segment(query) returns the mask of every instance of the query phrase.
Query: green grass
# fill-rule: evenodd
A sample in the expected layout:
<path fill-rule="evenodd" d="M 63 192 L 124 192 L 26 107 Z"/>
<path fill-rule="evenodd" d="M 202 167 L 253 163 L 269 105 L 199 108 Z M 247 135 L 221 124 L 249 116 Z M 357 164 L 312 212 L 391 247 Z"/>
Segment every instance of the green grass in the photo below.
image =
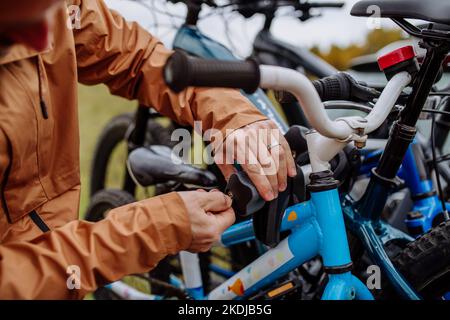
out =
<path fill-rule="evenodd" d="M 122 113 L 136 110 L 137 102 L 114 96 L 110 94 L 106 86 L 102 85 L 88 87 L 80 84 L 78 93 L 79 101 L 80 146 L 81 185 L 80 217 L 83 217 L 89 201 L 89 183 L 91 162 L 99 134 L 111 118 Z M 123 170 L 123 167 L 119 169 L 117 170 Z"/>

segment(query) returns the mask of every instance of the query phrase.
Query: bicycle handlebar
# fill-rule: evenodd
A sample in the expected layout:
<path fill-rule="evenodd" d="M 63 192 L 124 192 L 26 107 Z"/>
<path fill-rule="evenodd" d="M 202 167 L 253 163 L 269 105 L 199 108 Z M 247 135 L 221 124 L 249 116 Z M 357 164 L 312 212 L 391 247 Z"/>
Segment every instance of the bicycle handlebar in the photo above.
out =
<path fill-rule="evenodd" d="M 190 57 L 186 54 L 180 51 L 176 51 L 168 60 L 164 69 L 164 77 L 166 82 L 173 91 L 179 92 L 190 86 L 199 86 L 237 88 L 243 89 L 246 93 L 253 93 L 258 88 L 260 81 L 260 75 L 259 68 L 256 62 L 252 60 L 248 60 L 243 62 L 229 61 L 207 60 Z"/>
<path fill-rule="evenodd" d="M 345 4 L 345 2 L 315 2 L 295 0 L 274 0 L 270 1 L 264 0 L 256 1 L 252 0 L 248 1 L 238 0 L 230 0 L 229 3 L 222 6 L 216 4 L 214 0 L 168 0 L 169 2 L 176 3 L 184 3 L 188 5 L 200 6 L 201 4 L 205 4 L 211 7 L 221 7 L 236 6 L 238 11 L 244 9 L 253 13 L 251 14 L 264 12 L 265 10 L 277 8 L 285 6 L 290 6 L 295 8 L 295 10 L 304 11 L 308 11 L 314 8 L 342 8 Z"/>
<path fill-rule="evenodd" d="M 347 139 L 351 134 L 356 133 L 362 128 L 366 135 L 378 128 L 386 119 L 402 91 L 411 82 L 411 76 L 406 72 L 402 72 L 396 75 L 389 81 L 372 110 L 361 122 L 361 117 L 349 117 L 338 119 L 332 121 L 328 116 L 321 100 L 311 81 L 304 75 L 294 70 L 273 66 L 268 66 L 260 65 L 261 78 L 260 87 L 276 90 L 285 90 L 291 92 L 298 100 L 308 120 L 315 129 L 323 135 L 330 138 Z"/>
<path fill-rule="evenodd" d="M 313 8 L 340 8 L 344 6 L 346 2 L 317 2 L 305 1 L 301 2 L 300 0 L 271 0 L 273 1 L 261 0 L 257 1 L 253 0 L 246 1 L 240 0 L 230 0 L 228 4 L 235 5 L 246 5 L 263 3 L 265 4 L 270 3 L 270 5 L 277 5 L 279 4 L 284 5 L 291 4 L 289 5 L 295 4 L 298 6 Z M 181 3 L 179 2 L 185 3 L 192 2 L 190 3 L 202 4 L 204 3 L 211 6 L 215 5 L 215 0 L 168 0 L 169 2 L 176 3 Z"/>
<path fill-rule="evenodd" d="M 232 0 L 228 2 L 233 5 L 258 5 L 263 4 L 266 6 L 289 6 L 287 5 L 293 6 L 297 8 L 340 8 L 344 6 L 346 2 L 314 2 L 310 1 L 290 0 L 271 0 L 273 1 L 261 0 L 257 1 L 251 0 L 247 1 L 239 0 Z"/>
<path fill-rule="evenodd" d="M 327 2 L 321 2 L 317 3 L 310 3 L 310 7 L 313 8 L 342 8 L 345 4 L 345 2 L 331 2 L 325 3 Z"/>
<path fill-rule="evenodd" d="M 227 61 L 207 60 L 191 57 L 181 52 L 176 52 L 169 58 L 164 69 L 164 77 L 167 84 L 174 91 L 178 92 L 189 86 L 240 88 L 249 93 L 254 92 L 259 86 L 265 89 L 282 90 L 292 93 L 298 100 L 308 120 L 317 131 L 324 136 L 343 140 L 348 139 L 353 133 L 361 134 L 361 129 L 365 135 L 375 130 L 384 122 L 404 88 L 411 82 L 411 75 L 405 71 L 397 74 L 389 81 L 372 110 L 365 118 L 357 117 L 348 117 L 332 120 L 328 117 L 323 104 L 315 88 L 309 79 L 301 73 L 290 69 L 274 66 L 262 65 L 258 67 L 254 61 Z"/>

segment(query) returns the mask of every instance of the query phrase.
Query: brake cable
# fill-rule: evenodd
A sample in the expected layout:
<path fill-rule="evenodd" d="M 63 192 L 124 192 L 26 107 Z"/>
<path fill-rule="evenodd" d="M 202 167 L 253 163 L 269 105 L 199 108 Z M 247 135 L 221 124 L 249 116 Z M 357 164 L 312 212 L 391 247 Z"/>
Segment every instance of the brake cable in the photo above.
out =
<path fill-rule="evenodd" d="M 446 208 L 446 203 L 444 198 L 440 179 L 439 170 L 436 159 L 435 137 L 434 132 L 435 134 L 435 116 L 436 112 L 432 112 L 431 136 L 431 145 L 433 165 L 435 173 L 438 192 L 438 196 L 441 203 L 443 215 L 444 215 L 444 220 L 447 221 L 450 219 L 449 214 Z"/>
<path fill-rule="evenodd" d="M 435 114 L 441 114 L 450 115 L 450 112 L 448 111 L 438 110 L 425 108 L 421 110 L 423 111 L 421 112 L 425 112 Z"/>
<path fill-rule="evenodd" d="M 435 119 L 434 118 L 435 113 L 436 114 L 439 114 L 450 115 L 450 112 L 446 111 L 431 109 L 430 109 L 425 108 L 421 111 L 424 112 L 433 114 L 432 122 L 433 120 L 432 127 Z M 435 158 L 434 160 L 432 159 L 426 162 L 429 163 L 434 161 L 437 163 L 448 161 L 450 160 L 450 153 L 446 153 L 448 154 L 440 155 L 440 156 Z"/>
<path fill-rule="evenodd" d="M 438 114 L 450 115 L 450 112 L 441 110 L 423 108 L 422 112 L 432 113 L 431 136 L 431 145 L 432 157 L 431 161 L 435 172 L 437 188 L 438 190 L 438 197 L 440 201 L 445 222 L 450 219 L 450 217 L 446 207 L 446 203 L 443 194 L 438 165 L 438 162 L 441 162 L 445 161 L 450 160 L 450 154 L 443 155 L 438 158 L 436 154 L 435 137 L 435 115 Z"/>
<path fill-rule="evenodd" d="M 450 96 L 450 92 L 432 92 L 428 95 L 433 96 Z"/>

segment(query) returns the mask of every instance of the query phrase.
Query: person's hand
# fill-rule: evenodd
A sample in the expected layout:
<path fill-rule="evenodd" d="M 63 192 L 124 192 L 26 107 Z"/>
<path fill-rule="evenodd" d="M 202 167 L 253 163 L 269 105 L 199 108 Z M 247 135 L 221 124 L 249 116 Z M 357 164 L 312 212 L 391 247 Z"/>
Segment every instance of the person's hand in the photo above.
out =
<path fill-rule="evenodd" d="M 235 214 L 231 206 L 232 201 L 228 196 L 217 190 L 213 190 L 209 192 L 202 190 L 196 191 L 187 191 L 178 193 L 183 201 L 187 210 L 191 225 L 192 237 L 192 242 L 190 246 L 187 250 L 191 252 L 205 252 L 209 250 L 213 244 L 219 240 L 222 233 L 235 222 Z"/>
<path fill-rule="evenodd" d="M 232 132 L 223 143 L 214 147 L 215 153 L 214 160 L 222 172 L 226 180 L 236 171 L 234 161 L 242 166 L 243 169 L 248 175 L 260 194 L 266 201 L 270 201 L 277 197 L 279 192 L 284 191 L 287 186 L 287 176 L 294 177 L 296 173 L 295 163 L 289 145 L 273 121 L 266 120 L 256 122 L 239 129 Z"/>

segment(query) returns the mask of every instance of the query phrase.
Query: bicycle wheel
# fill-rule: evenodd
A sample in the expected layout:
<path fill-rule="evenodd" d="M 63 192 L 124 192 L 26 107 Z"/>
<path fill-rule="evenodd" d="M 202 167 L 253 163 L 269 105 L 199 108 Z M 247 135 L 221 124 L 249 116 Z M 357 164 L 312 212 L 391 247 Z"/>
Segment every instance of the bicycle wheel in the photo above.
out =
<path fill-rule="evenodd" d="M 89 221 L 96 222 L 105 218 L 110 210 L 118 207 L 132 203 L 136 201 L 134 197 L 126 191 L 113 189 L 107 189 L 97 192 L 92 198 L 90 204 L 85 215 L 85 219 Z M 160 262 L 150 273 L 150 277 L 160 281 L 164 284 L 168 282 L 170 274 L 174 272 L 174 268 L 172 262 L 170 261 L 177 257 L 167 257 Z M 127 282 L 131 282 L 133 286 L 141 287 L 140 290 L 151 290 L 153 294 L 163 294 L 168 289 L 163 286 L 154 285 L 150 288 L 148 287 L 150 278 L 146 275 L 132 277 L 131 276 L 127 277 Z M 100 287 L 92 294 L 96 300 L 116 300 L 121 298 L 112 291 L 104 287 Z"/>
<path fill-rule="evenodd" d="M 124 113 L 113 118 L 104 129 L 99 137 L 95 150 L 91 166 L 90 193 L 91 196 L 100 190 L 108 188 L 122 188 L 124 184 L 123 179 L 125 176 L 127 148 L 127 135 L 134 124 L 134 119 L 135 115 L 132 113 Z M 147 131 L 145 139 L 145 145 L 155 144 L 171 146 L 174 144 L 171 140 L 172 126 L 164 127 L 153 119 L 149 119 L 147 123 Z M 121 162 L 113 165 L 110 164 L 113 162 Z"/>
<path fill-rule="evenodd" d="M 406 279 L 417 291 L 423 299 L 430 300 L 449 298 L 450 288 L 450 221 L 442 223 L 417 239 L 409 244 L 394 257 L 392 258 L 392 262 Z M 393 299 L 398 298 L 393 288 L 384 282 L 382 290 L 377 296 L 382 299 Z"/>
<path fill-rule="evenodd" d="M 442 223 L 411 243 L 392 260 L 399 270 L 421 295 L 425 299 L 441 299 L 450 292 L 450 220 Z"/>
<path fill-rule="evenodd" d="M 93 222 L 99 221 L 105 218 L 107 214 L 111 209 L 125 205 L 134 202 L 135 200 L 133 196 L 125 191 L 121 190 L 109 189 L 111 190 L 102 190 L 96 193 L 92 198 L 88 208 L 85 215 L 85 220 Z M 111 291 L 103 287 L 99 287 L 93 294 L 94 298 L 97 300 L 115 300 L 119 297 Z"/>
<path fill-rule="evenodd" d="M 147 274 L 139 276 L 129 276 L 127 281 L 145 290 L 151 290 L 152 294 L 156 294 L 170 298 L 173 297 L 167 295 L 172 289 L 169 284 L 171 275 L 176 275 L 181 277 L 181 268 L 178 259 L 178 255 L 174 256 L 169 256 L 160 261 L 156 267 Z M 99 221 L 105 218 L 110 210 L 118 207 L 132 203 L 136 201 L 134 197 L 126 191 L 114 189 L 106 189 L 98 192 L 92 197 L 85 216 L 85 220 L 93 222 Z M 199 255 L 204 285 L 209 286 L 209 269 L 210 258 L 209 253 L 203 253 Z M 93 294 L 94 298 L 98 300 L 112 300 L 121 299 L 115 293 L 108 289 L 101 287 L 96 290 Z M 148 286 L 150 282 L 153 283 L 150 288 Z"/>
<path fill-rule="evenodd" d="M 125 137 L 128 129 L 133 123 L 133 113 L 125 113 L 117 116 L 112 119 L 103 130 L 99 137 L 94 153 L 91 166 L 90 195 L 92 196 L 97 192 L 105 188 L 105 183 L 108 164 L 112 153 L 121 141 L 125 141 Z"/>
<path fill-rule="evenodd" d="M 105 189 L 107 190 L 102 190 L 96 193 L 92 198 L 86 212 L 85 220 L 95 222 L 102 220 L 111 209 L 125 205 L 136 201 L 134 197 L 130 194 L 125 191 L 121 190 L 111 189 Z"/>

